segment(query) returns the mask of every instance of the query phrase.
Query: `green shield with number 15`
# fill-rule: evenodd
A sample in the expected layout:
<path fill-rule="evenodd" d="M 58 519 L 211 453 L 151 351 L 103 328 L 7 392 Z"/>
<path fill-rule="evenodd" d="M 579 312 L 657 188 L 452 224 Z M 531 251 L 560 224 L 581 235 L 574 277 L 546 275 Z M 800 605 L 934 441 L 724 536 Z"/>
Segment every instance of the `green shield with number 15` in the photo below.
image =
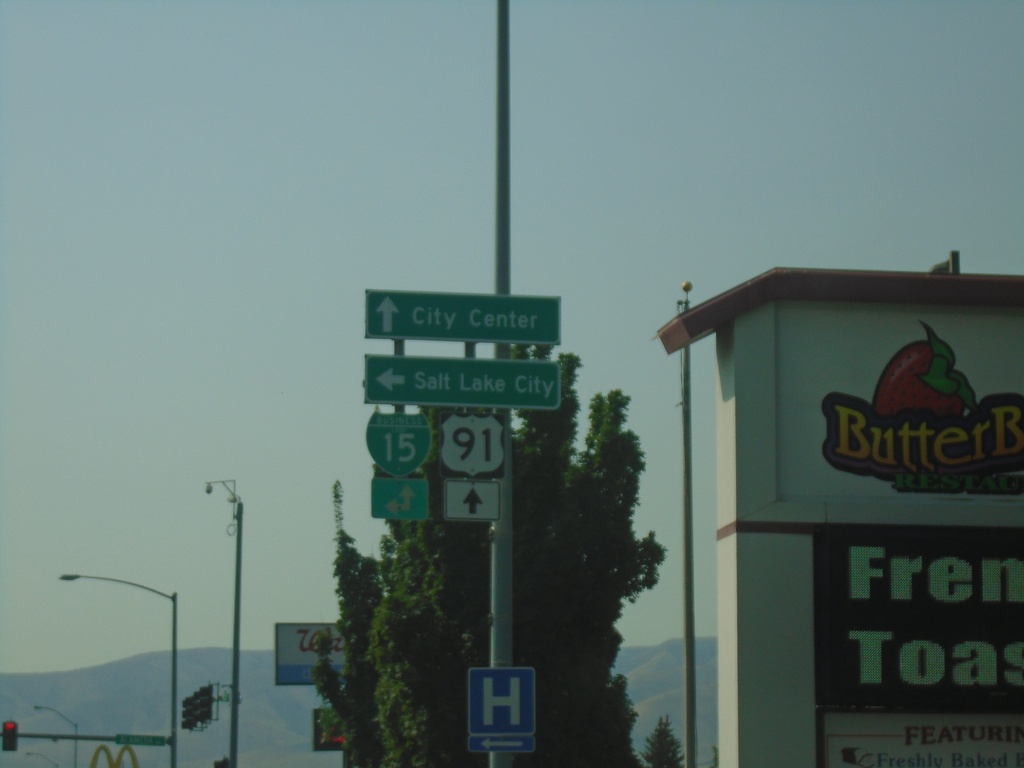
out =
<path fill-rule="evenodd" d="M 404 476 L 413 472 L 421 466 L 425 460 L 431 444 L 431 429 L 426 416 L 422 414 L 393 414 L 373 413 L 367 427 L 366 440 L 369 452 L 374 461 L 387 473 L 394 476 Z"/>

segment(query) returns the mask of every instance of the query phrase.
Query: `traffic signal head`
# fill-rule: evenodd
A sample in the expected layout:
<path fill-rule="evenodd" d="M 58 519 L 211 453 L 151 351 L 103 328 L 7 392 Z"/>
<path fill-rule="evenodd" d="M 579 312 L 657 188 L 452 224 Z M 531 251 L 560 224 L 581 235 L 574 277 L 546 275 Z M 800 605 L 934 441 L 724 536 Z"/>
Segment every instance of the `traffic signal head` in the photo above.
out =
<path fill-rule="evenodd" d="M 344 751 L 346 744 L 346 736 L 333 729 L 325 729 L 320 721 L 320 714 L 321 710 L 313 710 L 313 751 Z"/>
<path fill-rule="evenodd" d="M 195 698 L 196 716 L 200 723 L 208 723 L 212 721 L 213 717 L 213 704 L 214 700 L 213 693 L 213 685 L 207 685 L 199 688 L 194 695 Z"/>
<path fill-rule="evenodd" d="M 188 730 L 195 730 L 199 725 L 199 721 L 196 715 L 196 699 L 194 695 L 184 698 L 182 705 L 182 713 L 181 728 Z"/>
<path fill-rule="evenodd" d="M 2 731 L 2 751 L 17 751 L 18 731 L 18 724 L 14 721 L 9 720 L 3 722 Z"/>

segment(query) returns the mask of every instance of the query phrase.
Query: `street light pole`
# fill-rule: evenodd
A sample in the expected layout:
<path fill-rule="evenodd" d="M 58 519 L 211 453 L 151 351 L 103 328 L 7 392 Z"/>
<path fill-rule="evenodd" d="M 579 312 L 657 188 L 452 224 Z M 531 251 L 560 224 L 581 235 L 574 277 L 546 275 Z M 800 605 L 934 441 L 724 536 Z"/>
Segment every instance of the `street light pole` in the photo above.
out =
<path fill-rule="evenodd" d="M 41 710 L 47 710 L 53 712 L 72 725 L 76 736 L 74 746 L 74 768 L 77 768 L 78 744 L 78 738 L 77 738 L 79 731 L 78 724 L 71 720 L 65 715 L 56 709 L 52 707 L 40 705 L 33 705 L 33 708 L 38 711 Z"/>
<path fill-rule="evenodd" d="M 171 720 L 170 755 L 171 768 L 177 768 L 177 672 L 178 664 L 177 641 L 178 613 L 177 592 L 168 594 L 141 584 L 116 578 L 75 574 L 65 574 L 60 576 L 60 580 L 71 581 L 82 579 L 90 579 L 118 583 L 142 589 L 170 600 L 172 604 L 172 635 L 171 696 L 170 704 Z M 77 738 L 76 740 L 76 762 L 77 760 Z"/>
<path fill-rule="evenodd" d="M 240 608 L 242 540 L 243 506 L 241 498 L 237 495 L 234 480 L 219 480 L 206 482 L 206 493 L 211 494 L 215 484 L 223 485 L 229 492 L 228 500 L 233 506 L 233 521 L 236 546 L 234 605 L 232 661 L 232 676 L 230 709 L 229 768 L 237 768 L 238 736 L 238 707 L 240 703 L 239 685 L 240 639 Z"/>
<path fill-rule="evenodd" d="M 693 511 L 692 480 L 692 437 L 691 404 L 690 348 L 688 344 L 682 353 L 680 370 L 682 405 L 684 491 L 683 496 L 683 538 L 684 630 L 684 765 L 696 766 L 696 699 L 695 654 Z M 684 281 L 681 286 L 686 298 L 676 304 L 680 314 L 690 309 L 689 293 L 693 287 L 689 281 Z"/>

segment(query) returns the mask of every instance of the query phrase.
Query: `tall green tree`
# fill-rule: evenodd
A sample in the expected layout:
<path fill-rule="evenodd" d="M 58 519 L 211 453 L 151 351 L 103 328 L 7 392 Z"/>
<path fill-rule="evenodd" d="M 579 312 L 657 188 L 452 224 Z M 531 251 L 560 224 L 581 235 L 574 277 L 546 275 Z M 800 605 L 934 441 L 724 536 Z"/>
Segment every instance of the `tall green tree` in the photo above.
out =
<path fill-rule="evenodd" d="M 617 390 L 592 398 L 583 446 L 578 446 L 579 403 L 575 384 L 581 361 L 574 355 L 560 355 L 562 402 L 558 411 L 518 411 L 513 435 L 514 577 L 514 662 L 537 669 L 538 750 L 516 756 L 516 766 L 640 768 L 630 742 L 635 717 L 623 677 L 611 673 L 622 639 L 614 626 L 625 604 L 655 585 L 665 550 L 651 534 L 637 539 L 632 524 L 644 462 L 638 438 L 625 427 L 629 398 Z M 481 766 L 485 759 L 466 750 L 466 669 L 488 665 L 490 557 L 487 526 L 443 520 L 443 479 L 439 476 L 436 441 L 420 474 L 430 482 L 430 519 L 420 522 L 390 522 L 373 567 L 356 552 L 339 519 L 337 579 L 341 619 L 338 626 L 348 649 L 344 686 L 318 682 L 323 696 L 344 723 L 365 716 L 366 734 L 351 739 L 353 762 L 361 768 L 417 768 L 431 766 Z M 549 359 L 550 348 L 516 348 L 513 356 Z M 361 739 L 375 747 L 356 754 Z"/>
<path fill-rule="evenodd" d="M 633 531 L 633 514 L 639 499 L 639 480 L 645 465 L 638 437 L 625 427 L 629 398 L 617 390 L 590 400 L 589 424 L 582 450 L 575 449 L 579 408 L 575 385 L 581 361 L 573 355 L 562 355 L 564 409 L 559 414 L 525 411 L 517 442 L 515 460 L 515 539 L 514 652 L 518 662 L 537 669 L 538 711 L 546 736 L 535 754 L 517 757 L 517 766 L 636 766 L 630 737 L 635 717 L 623 677 L 610 674 L 623 639 L 615 628 L 625 601 L 631 602 L 657 583 L 657 569 L 665 555 L 652 533 L 638 540 Z"/>
<path fill-rule="evenodd" d="M 345 531 L 343 521 L 343 490 L 340 481 L 333 486 L 333 497 L 337 547 L 334 569 L 339 607 L 338 630 L 345 642 L 344 651 L 345 659 L 344 682 L 332 669 L 329 657 L 333 644 L 329 635 L 317 638 L 318 660 L 313 669 L 313 679 L 319 692 L 334 714 L 333 720 L 341 726 L 345 735 L 351 763 L 362 766 L 378 766 L 383 752 L 377 720 L 375 693 L 378 683 L 378 674 L 369 654 L 371 631 L 374 617 L 383 597 L 383 588 L 378 560 L 362 555 L 356 547 L 354 539 Z"/>
<path fill-rule="evenodd" d="M 671 729 L 669 717 L 660 717 L 654 730 L 647 736 L 642 756 L 645 768 L 683 768 L 685 762 L 682 752 L 682 742 Z"/>

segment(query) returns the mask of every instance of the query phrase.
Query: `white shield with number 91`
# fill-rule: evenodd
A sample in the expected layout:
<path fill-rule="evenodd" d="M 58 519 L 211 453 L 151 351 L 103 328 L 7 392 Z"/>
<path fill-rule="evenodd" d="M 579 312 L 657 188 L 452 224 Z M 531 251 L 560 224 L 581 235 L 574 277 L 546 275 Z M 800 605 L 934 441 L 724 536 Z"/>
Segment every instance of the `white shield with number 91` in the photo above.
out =
<path fill-rule="evenodd" d="M 496 414 L 484 415 L 449 413 L 440 414 L 441 439 L 440 454 L 442 473 L 447 476 L 500 477 L 504 470 L 504 435 L 505 423 L 504 416 Z"/>

